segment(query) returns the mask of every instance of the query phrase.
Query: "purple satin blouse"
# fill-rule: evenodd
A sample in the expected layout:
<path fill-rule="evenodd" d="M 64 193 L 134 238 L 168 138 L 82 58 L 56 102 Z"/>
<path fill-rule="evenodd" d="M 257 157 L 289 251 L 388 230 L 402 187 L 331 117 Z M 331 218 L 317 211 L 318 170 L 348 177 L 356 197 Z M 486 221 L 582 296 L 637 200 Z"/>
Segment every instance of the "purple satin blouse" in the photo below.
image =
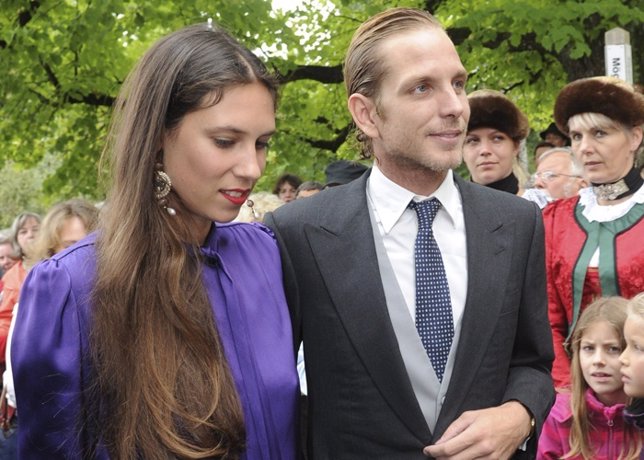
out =
<path fill-rule="evenodd" d="M 296 406 L 299 393 L 290 322 L 282 285 L 282 271 L 276 242 L 270 230 L 259 224 L 231 223 L 214 225 L 201 252 L 204 256 L 203 276 L 221 340 L 243 406 L 247 448 L 243 459 L 290 460 L 296 458 Z M 87 354 L 91 309 L 89 298 L 95 273 L 95 234 L 33 268 L 23 286 L 12 343 L 12 361 L 20 425 L 18 432 L 19 458 L 38 459 L 81 459 L 86 446 L 88 434 L 82 397 L 90 372 Z M 109 459 L 105 448 L 100 448 L 95 458 Z"/>

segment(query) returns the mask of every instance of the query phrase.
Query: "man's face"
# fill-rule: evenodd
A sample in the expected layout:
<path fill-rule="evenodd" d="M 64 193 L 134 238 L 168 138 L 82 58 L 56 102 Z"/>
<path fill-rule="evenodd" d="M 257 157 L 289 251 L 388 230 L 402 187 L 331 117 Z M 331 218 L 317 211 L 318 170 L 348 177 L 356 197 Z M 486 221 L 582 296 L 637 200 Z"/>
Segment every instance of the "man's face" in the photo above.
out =
<path fill-rule="evenodd" d="M 470 112 L 465 90 L 466 72 L 452 43 L 444 31 L 438 28 L 427 27 L 398 34 L 387 39 L 380 46 L 379 54 L 385 62 L 385 77 L 380 86 L 374 117 L 377 133 L 373 140 L 374 154 L 383 173 L 391 177 L 405 171 L 426 169 L 442 172 L 459 165 L 462 157 L 462 147 Z"/>
<path fill-rule="evenodd" d="M 572 165 L 570 155 L 564 152 L 558 153 L 552 153 L 540 161 L 537 169 L 535 183 L 535 188 L 541 189 L 545 191 L 554 199 L 566 198 L 577 194 L 579 190 L 583 185 L 583 179 L 578 177 L 572 177 Z"/>

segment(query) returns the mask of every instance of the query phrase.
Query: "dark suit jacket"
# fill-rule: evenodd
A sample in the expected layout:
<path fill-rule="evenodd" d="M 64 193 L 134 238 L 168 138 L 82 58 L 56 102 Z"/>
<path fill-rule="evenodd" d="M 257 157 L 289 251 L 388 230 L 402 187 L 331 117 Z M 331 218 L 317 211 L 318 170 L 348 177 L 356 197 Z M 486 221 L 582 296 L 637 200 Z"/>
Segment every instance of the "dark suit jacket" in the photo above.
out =
<path fill-rule="evenodd" d="M 296 346 L 303 337 L 309 396 L 309 458 L 334 460 L 355 459 L 425 459 L 421 449 L 440 437 L 449 424 L 465 411 L 497 406 L 509 400 L 519 400 L 533 413 L 539 429 L 555 398 L 550 372 L 553 355 L 551 334 L 547 318 L 543 231 L 540 211 L 534 204 L 517 197 L 456 179 L 462 198 L 467 237 L 468 289 L 455 365 L 446 397 L 434 434 L 427 426 L 407 375 L 385 302 L 366 199 L 366 182 L 369 172 L 358 180 L 285 205 L 266 217 L 266 222 L 275 232 L 281 247 L 287 296 L 292 316 Z M 537 435 L 529 442 L 529 454 L 534 455 Z"/>

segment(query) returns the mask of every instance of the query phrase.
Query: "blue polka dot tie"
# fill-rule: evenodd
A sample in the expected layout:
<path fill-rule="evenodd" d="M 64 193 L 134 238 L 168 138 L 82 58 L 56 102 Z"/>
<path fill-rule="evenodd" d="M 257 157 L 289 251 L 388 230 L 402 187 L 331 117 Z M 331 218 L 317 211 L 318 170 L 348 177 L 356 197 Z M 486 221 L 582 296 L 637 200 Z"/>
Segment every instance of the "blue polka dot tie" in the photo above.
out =
<path fill-rule="evenodd" d="M 409 206 L 416 211 L 418 219 L 418 232 L 415 244 L 416 300 L 416 327 L 426 351 L 439 380 L 442 381 L 454 333 L 449 287 L 440 250 L 433 235 L 432 224 L 441 203 L 435 197 L 421 202 L 411 202 Z"/>

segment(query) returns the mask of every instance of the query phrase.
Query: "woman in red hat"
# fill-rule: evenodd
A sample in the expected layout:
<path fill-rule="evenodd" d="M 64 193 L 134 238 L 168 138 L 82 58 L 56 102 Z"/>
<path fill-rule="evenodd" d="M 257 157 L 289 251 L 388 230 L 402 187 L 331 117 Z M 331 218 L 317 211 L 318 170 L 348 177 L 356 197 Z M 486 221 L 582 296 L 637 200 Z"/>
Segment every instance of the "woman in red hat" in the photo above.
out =
<path fill-rule="evenodd" d="M 569 370 L 570 362 L 565 345 L 572 333 L 582 310 L 597 297 L 618 295 L 629 298 L 644 290 L 644 194 L 643 179 L 635 164 L 636 153 L 642 144 L 644 117 L 644 96 L 631 85 L 612 77 L 593 77 L 575 81 L 565 86 L 559 94 L 555 104 L 555 120 L 560 130 L 570 136 L 572 150 L 583 166 L 585 175 L 592 186 L 581 190 L 579 196 L 554 202 L 544 210 L 548 288 L 549 316 L 552 328 L 555 353 L 553 376 L 556 387 L 569 386 Z"/>

